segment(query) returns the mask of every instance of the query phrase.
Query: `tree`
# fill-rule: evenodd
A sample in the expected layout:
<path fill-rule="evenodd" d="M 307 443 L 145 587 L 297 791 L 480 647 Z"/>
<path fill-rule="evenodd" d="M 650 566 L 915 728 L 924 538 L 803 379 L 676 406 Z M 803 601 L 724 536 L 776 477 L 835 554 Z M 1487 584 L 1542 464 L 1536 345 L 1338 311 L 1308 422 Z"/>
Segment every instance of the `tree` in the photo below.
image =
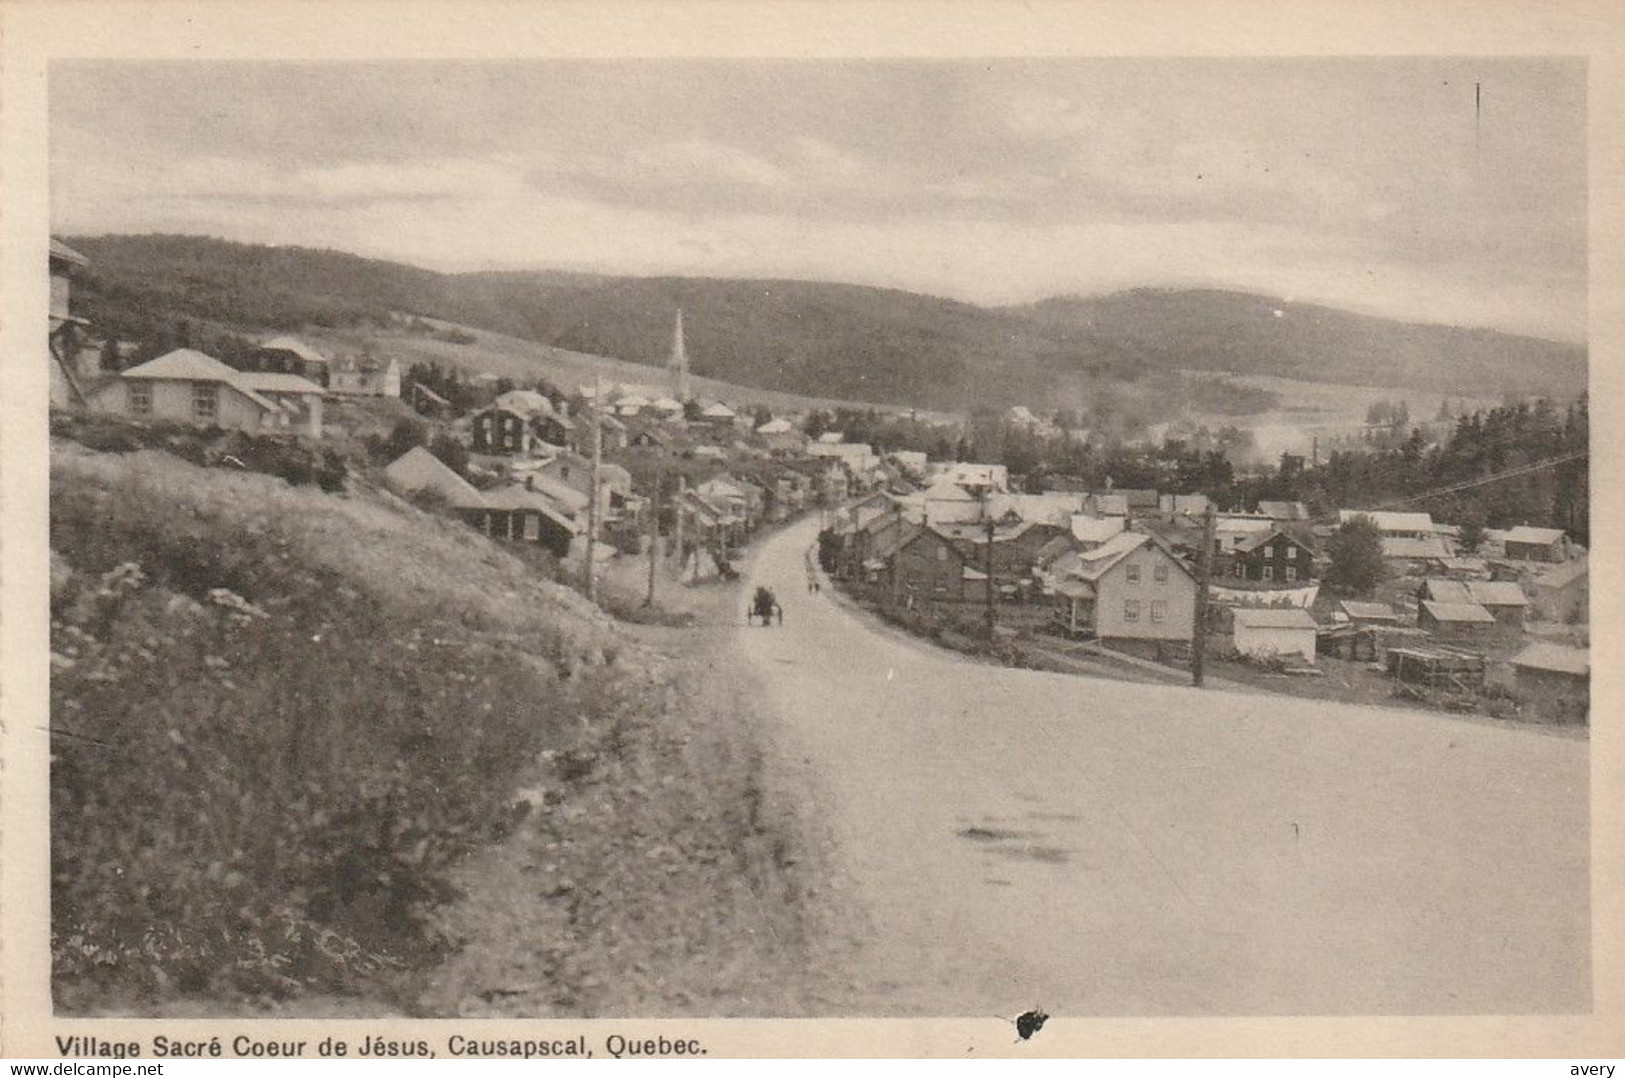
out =
<path fill-rule="evenodd" d="M 438 459 L 458 475 L 466 477 L 470 454 L 467 448 L 460 442 L 445 433 L 440 433 L 435 436 L 428 446 L 430 452 Z"/>
<path fill-rule="evenodd" d="M 1342 524 L 1332 536 L 1328 544 L 1330 563 L 1325 578 L 1327 585 L 1351 594 L 1369 594 L 1381 578 L 1383 571 L 1381 533 L 1371 517 L 1360 515 Z"/>
<path fill-rule="evenodd" d="M 383 444 L 382 449 L 388 460 L 393 461 L 412 449 L 427 444 L 427 432 L 423 424 L 409 417 L 403 417 L 397 421 Z"/>
<path fill-rule="evenodd" d="M 109 337 L 104 343 L 100 354 L 99 363 L 100 370 L 104 372 L 118 372 L 121 368 L 121 357 L 118 342 L 115 338 Z"/>
<path fill-rule="evenodd" d="M 691 398 L 683 402 L 684 419 L 689 422 L 695 422 L 699 420 L 703 413 L 703 408 L 697 399 Z"/>

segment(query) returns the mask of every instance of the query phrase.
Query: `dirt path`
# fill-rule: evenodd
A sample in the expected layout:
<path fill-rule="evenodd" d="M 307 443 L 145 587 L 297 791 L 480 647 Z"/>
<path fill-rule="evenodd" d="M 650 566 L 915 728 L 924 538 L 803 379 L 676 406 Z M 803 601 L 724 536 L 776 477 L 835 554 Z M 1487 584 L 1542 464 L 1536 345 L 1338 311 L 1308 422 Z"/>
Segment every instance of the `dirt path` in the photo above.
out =
<path fill-rule="evenodd" d="M 866 912 L 864 949 L 848 971 L 857 991 L 832 1013 L 1007 1015 L 1037 1004 L 1061 1014 L 1397 1014 L 1568 1012 L 1590 1007 L 1586 743 L 1456 721 L 1436 714 L 1059 675 L 966 662 L 875 629 L 829 597 L 806 594 L 804 556 L 817 526 L 809 521 L 767 542 L 745 583 L 775 587 L 788 611 L 783 629 L 734 629 L 736 648 L 767 688 L 770 786 L 802 799 L 834 832 L 833 878 Z"/>

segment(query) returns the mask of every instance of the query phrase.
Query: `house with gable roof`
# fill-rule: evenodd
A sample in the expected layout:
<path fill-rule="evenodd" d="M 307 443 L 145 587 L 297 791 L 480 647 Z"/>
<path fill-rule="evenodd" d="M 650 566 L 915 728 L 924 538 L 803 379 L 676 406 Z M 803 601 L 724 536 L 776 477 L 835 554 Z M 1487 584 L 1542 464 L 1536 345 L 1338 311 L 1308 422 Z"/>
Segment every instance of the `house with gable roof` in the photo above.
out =
<path fill-rule="evenodd" d="M 1121 531 L 1098 545 L 1060 555 L 1047 570 L 1050 593 L 1057 598 L 1061 623 L 1068 632 L 1103 639 L 1192 640 L 1198 588 L 1193 572 L 1163 543 L 1145 532 Z"/>
<path fill-rule="evenodd" d="M 302 426 L 311 437 L 322 436 L 321 388 L 295 375 L 267 375 L 241 372 L 208 355 L 192 349 L 178 349 L 127 370 L 87 394 L 87 403 L 94 409 L 138 419 L 160 420 L 257 433 L 292 430 Z"/>

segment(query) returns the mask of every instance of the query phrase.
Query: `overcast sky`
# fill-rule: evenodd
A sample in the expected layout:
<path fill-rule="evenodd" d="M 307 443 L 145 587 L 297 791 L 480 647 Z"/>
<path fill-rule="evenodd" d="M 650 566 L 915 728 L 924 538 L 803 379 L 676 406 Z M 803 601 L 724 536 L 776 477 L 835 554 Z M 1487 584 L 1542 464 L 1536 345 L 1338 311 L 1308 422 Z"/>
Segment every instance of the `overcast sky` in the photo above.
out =
<path fill-rule="evenodd" d="M 549 266 L 615 273 L 801 277 L 887 285 L 993 304 L 1143 285 L 1212 283 L 1403 317 L 1584 338 L 1586 290 L 1585 69 L 1581 61 L 1404 59 L 1363 61 L 1023 60 L 928 62 L 562 62 L 433 64 L 55 63 L 50 82 L 53 226 L 62 233 L 165 231 L 334 248 L 446 270 Z"/>

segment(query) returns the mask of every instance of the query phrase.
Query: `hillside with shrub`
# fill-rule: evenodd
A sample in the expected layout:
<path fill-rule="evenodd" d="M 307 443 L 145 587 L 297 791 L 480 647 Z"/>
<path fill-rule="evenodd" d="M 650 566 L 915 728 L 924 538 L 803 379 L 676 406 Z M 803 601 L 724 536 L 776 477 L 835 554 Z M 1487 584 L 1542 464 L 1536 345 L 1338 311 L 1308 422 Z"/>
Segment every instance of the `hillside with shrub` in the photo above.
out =
<path fill-rule="evenodd" d="M 1585 386 L 1585 348 L 1480 330 L 1415 325 L 1299 304 L 1276 317 L 1281 300 L 1215 291 L 1140 290 L 1094 299 L 1055 299 L 1020 307 L 993 308 L 891 289 L 809 281 L 610 277 L 542 271 L 445 274 L 331 251 L 263 247 L 188 236 L 104 236 L 71 239 L 90 259 L 79 294 L 83 314 L 106 332 L 141 340 L 188 318 L 255 331 L 414 325 L 427 318 L 521 338 L 569 352 L 660 365 L 669 351 L 674 311 L 683 307 L 694 372 L 719 381 L 809 396 L 955 411 L 1017 403 L 1088 410 L 1105 397 L 1100 425 L 1132 427 L 1172 418 L 1184 409 L 1233 414 L 1270 408 L 1268 392 L 1182 376 L 1184 370 L 1224 370 L 1367 385 L 1570 395 Z"/>
<path fill-rule="evenodd" d="M 535 1012 L 611 1010 L 631 992 L 680 1014 L 670 994 L 696 991 L 683 954 L 661 954 L 674 932 L 776 982 L 787 975 L 765 941 L 797 933 L 795 905 L 760 898 L 781 891 L 783 850 L 794 847 L 760 808 L 751 746 L 722 702 L 695 706 L 686 662 L 649 651 L 576 593 L 549 579 L 549 566 L 352 480 L 346 489 L 191 463 L 150 447 L 106 453 L 54 438 L 51 459 L 52 954 L 58 1011 L 123 999 L 150 1008 L 189 998 L 211 1008 L 295 1005 L 303 998 L 353 997 L 383 1011 L 412 1013 L 443 966 L 465 952 L 492 953 L 489 922 L 465 910 L 470 867 L 503 845 L 552 843 L 571 881 L 529 877 L 530 899 L 551 927 Z M 643 963 L 644 976 L 608 977 L 609 940 L 618 958 Z M 672 864 L 647 859 L 657 836 Z"/>

